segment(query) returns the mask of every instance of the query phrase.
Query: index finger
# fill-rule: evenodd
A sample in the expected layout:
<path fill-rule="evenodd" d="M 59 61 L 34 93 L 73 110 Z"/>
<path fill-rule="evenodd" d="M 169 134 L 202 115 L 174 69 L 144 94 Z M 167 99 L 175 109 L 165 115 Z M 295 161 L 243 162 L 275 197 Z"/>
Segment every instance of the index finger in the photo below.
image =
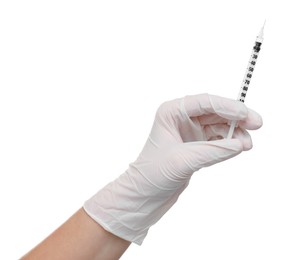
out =
<path fill-rule="evenodd" d="M 242 120 L 246 118 L 248 114 L 248 110 L 246 106 L 241 102 L 234 100 L 226 98 L 213 95 L 205 94 L 200 94 L 198 95 L 186 96 L 184 99 L 184 107 L 188 116 L 191 117 L 195 117 L 212 114 L 216 114 L 223 118 L 230 120 Z"/>

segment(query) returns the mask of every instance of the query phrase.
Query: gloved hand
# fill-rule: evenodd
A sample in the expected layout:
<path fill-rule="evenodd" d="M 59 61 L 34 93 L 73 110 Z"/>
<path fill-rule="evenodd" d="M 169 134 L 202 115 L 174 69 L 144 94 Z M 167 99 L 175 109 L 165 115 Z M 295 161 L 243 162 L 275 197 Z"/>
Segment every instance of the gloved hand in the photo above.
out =
<path fill-rule="evenodd" d="M 198 170 L 233 157 L 252 147 L 252 141 L 246 129 L 250 130 L 259 128 L 262 124 L 261 117 L 255 112 L 249 109 L 241 102 L 207 94 L 191 96 L 163 103 L 158 109 L 150 135 L 141 153 L 135 162 L 129 165 L 128 169 L 115 180 L 107 185 L 84 204 L 85 211 L 106 230 L 124 239 L 138 244 L 142 243 L 150 227 L 158 221 L 171 207 L 177 200 L 182 191 L 186 188 L 193 173 Z M 229 128 L 229 120 L 237 120 L 238 124 L 232 139 L 224 139 L 227 135 Z"/>

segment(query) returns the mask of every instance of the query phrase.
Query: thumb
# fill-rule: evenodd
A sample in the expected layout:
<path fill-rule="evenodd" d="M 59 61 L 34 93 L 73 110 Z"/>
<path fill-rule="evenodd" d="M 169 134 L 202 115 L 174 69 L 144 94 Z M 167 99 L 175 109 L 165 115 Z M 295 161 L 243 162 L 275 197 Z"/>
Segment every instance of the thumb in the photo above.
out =
<path fill-rule="evenodd" d="M 206 141 L 194 142 L 184 143 L 188 162 L 196 171 L 204 167 L 207 167 L 220 162 L 231 158 L 239 154 L 243 151 L 243 146 L 239 139 L 220 139 L 222 140 Z"/>

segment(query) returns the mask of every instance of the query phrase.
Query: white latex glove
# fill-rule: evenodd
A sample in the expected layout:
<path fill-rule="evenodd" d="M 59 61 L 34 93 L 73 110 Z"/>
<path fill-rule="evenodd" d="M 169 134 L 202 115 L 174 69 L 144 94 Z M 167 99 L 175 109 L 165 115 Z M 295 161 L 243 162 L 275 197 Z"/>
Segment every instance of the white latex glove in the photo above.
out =
<path fill-rule="evenodd" d="M 84 204 L 85 211 L 106 230 L 124 239 L 138 244 L 142 243 L 150 227 L 158 221 L 171 207 L 177 200 L 182 191 L 186 188 L 193 173 L 203 167 L 209 166 L 233 157 L 253 146 L 249 133 L 244 129 L 258 129 L 262 124 L 261 117 L 255 112 L 249 109 L 241 102 L 207 94 L 201 94 L 171 101 L 162 104 L 158 110 L 150 135 L 141 153 L 135 162 L 129 165 L 128 169 L 115 180 L 107 185 Z M 229 128 L 228 120 L 238 120 L 238 125 L 232 139 L 221 139 L 227 136 Z"/>

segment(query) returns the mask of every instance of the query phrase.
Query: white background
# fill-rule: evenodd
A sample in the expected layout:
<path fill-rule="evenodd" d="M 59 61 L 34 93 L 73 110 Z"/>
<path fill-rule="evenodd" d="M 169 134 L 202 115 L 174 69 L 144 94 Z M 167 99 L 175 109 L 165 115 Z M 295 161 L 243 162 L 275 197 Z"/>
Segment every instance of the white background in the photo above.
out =
<path fill-rule="evenodd" d="M 231 98 L 236 98 L 256 35 L 266 18 L 265 38 L 245 104 L 258 111 L 263 117 L 264 127 L 252 133 L 254 148 L 229 161 L 202 170 L 195 174 L 189 186 L 177 203 L 150 231 L 142 246 L 132 245 L 121 259 L 307 259 L 307 230 L 306 103 L 307 21 L 305 1 L 173 1 L 167 0 L 159 1 L 23 1 L 5 0 L 0 2 L 0 248 L 0 259 L 16 259 L 28 251 L 62 223 L 81 206 L 85 200 L 124 171 L 130 162 L 136 159 L 150 131 L 156 109 L 164 101 L 187 95 L 206 92 Z"/>

